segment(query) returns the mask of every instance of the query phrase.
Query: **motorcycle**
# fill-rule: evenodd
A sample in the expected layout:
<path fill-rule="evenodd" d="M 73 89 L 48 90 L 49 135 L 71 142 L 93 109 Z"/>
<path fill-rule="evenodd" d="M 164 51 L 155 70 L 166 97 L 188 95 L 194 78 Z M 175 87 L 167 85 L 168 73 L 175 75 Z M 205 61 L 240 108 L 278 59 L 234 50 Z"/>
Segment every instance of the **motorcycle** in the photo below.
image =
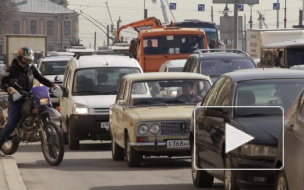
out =
<path fill-rule="evenodd" d="M 23 89 L 17 84 L 17 79 L 12 79 L 10 82 L 10 86 L 11 86 L 18 90 L 25 100 L 25 102 L 21 109 L 21 113 L 22 117 L 20 121 L 11 136 L 6 139 L 6 141 L 1 148 L 1 151 L 6 155 L 10 155 L 14 154 L 17 150 L 20 142 L 36 142 L 40 141 L 42 150 L 44 157 L 48 164 L 52 166 L 57 166 L 62 162 L 64 155 L 64 142 L 62 134 L 59 127 L 61 114 L 54 108 L 52 106 L 50 102 L 50 97 L 48 88 L 44 86 L 33 87 L 31 93 L 27 93 L 21 90 Z"/>

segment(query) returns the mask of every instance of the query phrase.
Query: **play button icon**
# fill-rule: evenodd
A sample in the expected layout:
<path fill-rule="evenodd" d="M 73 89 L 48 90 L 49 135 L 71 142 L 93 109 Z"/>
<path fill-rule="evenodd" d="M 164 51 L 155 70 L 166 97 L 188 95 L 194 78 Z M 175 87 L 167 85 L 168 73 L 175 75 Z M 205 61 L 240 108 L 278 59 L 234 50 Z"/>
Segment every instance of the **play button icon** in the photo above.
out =
<path fill-rule="evenodd" d="M 227 153 L 244 144 L 254 139 L 254 137 L 245 133 L 242 131 L 232 126 L 227 123 L 225 123 L 225 153 Z"/>

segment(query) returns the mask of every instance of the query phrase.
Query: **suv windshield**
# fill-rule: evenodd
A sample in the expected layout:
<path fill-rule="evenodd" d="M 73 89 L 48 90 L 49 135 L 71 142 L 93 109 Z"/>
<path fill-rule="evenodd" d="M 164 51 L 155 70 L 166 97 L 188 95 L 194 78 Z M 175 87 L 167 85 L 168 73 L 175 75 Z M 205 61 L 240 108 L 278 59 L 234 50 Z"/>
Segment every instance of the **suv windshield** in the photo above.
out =
<path fill-rule="evenodd" d="M 218 59 L 202 60 L 200 64 L 201 65 L 200 72 L 201 74 L 209 76 L 219 76 L 225 73 L 231 72 L 235 70 L 255 68 L 255 66 L 254 62 L 250 59 L 224 59 L 216 58 Z"/>
<path fill-rule="evenodd" d="M 107 68 L 102 67 L 100 68 L 90 68 L 80 69 L 76 70 L 76 71 L 73 83 L 73 89 L 72 91 L 73 95 L 116 95 L 120 81 L 120 79 L 124 76 L 128 74 L 135 73 L 140 73 L 140 70 L 137 68 L 117 68 L 119 67 Z"/>
<path fill-rule="evenodd" d="M 186 104 L 195 104 L 201 101 L 204 97 L 207 91 L 210 87 L 210 82 L 206 80 L 190 79 L 192 80 L 186 79 L 175 79 L 171 80 L 165 80 L 143 81 L 138 81 L 133 83 L 131 87 L 130 102 L 130 106 L 160 106 L 164 105 L 167 106 L 179 104 L 179 105 Z"/>

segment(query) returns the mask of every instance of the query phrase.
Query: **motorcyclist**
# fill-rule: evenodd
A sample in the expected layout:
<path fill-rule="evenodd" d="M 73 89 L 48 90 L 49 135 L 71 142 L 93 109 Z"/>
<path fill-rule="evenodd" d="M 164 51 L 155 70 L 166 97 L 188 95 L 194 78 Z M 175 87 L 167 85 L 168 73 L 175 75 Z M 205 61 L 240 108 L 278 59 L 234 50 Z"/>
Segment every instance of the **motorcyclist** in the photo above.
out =
<path fill-rule="evenodd" d="M 19 85 L 22 89 L 22 91 L 29 93 L 33 87 L 33 83 L 34 77 L 42 84 L 53 89 L 61 89 L 57 84 L 53 83 L 44 77 L 37 69 L 32 63 L 34 59 L 34 57 L 32 49 L 27 47 L 23 47 L 18 50 L 17 58 L 12 61 L 11 65 L 8 69 L 8 73 L 4 76 L 1 82 L 1 88 L 9 94 L 8 116 L 8 120 L 6 124 L 0 133 L 0 149 L 6 140 L 17 126 L 21 118 L 21 108 L 25 101 L 22 96 L 18 90 L 10 86 L 10 79 L 17 79 Z"/>

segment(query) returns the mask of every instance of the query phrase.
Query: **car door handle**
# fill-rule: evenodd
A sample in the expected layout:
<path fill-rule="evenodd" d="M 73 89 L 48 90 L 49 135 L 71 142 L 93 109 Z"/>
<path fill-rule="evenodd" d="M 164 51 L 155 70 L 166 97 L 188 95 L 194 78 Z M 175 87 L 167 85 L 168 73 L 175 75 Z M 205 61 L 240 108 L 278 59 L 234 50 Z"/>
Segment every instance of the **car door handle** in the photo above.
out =
<path fill-rule="evenodd" d="M 287 129 L 291 131 L 293 131 L 294 127 L 294 125 L 292 124 L 288 126 L 287 125 Z"/>

